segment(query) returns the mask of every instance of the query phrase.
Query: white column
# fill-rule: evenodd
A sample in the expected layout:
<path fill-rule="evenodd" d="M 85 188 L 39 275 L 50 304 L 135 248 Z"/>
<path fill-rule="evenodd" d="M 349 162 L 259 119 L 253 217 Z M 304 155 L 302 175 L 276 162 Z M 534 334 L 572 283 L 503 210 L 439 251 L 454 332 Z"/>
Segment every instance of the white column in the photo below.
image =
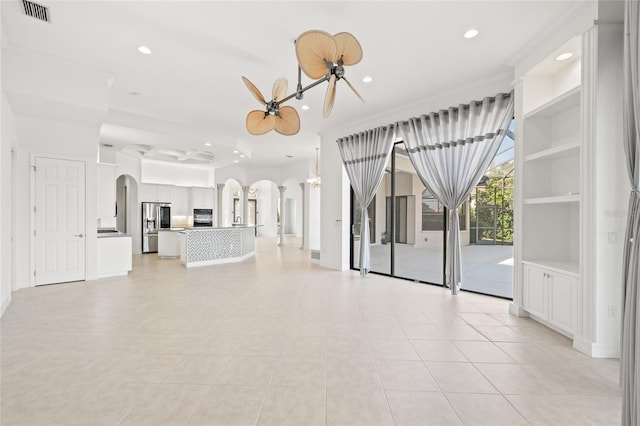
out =
<path fill-rule="evenodd" d="M 248 198 L 250 186 L 242 186 L 242 222 L 240 223 L 247 224 L 248 222 Z"/>
<path fill-rule="evenodd" d="M 278 186 L 280 193 L 280 200 L 279 204 L 280 214 L 280 218 L 279 239 L 278 244 L 279 246 L 283 245 L 284 241 L 284 226 L 285 222 L 284 205 L 285 198 L 284 198 L 286 187 L 284 186 Z"/>
<path fill-rule="evenodd" d="M 216 184 L 216 227 L 223 227 L 223 191 L 225 184 Z"/>
<path fill-rule="evenodd" d="M 305 243 L 305 224 L 306 220 L 305 215 L 306 211 L 305 206 L 305 188 L 306 184 L 305 182 L 301 182 L 299 183 L 301 190 L 302 218 L 302 239 L 300 249 L 304 249 Z"/>

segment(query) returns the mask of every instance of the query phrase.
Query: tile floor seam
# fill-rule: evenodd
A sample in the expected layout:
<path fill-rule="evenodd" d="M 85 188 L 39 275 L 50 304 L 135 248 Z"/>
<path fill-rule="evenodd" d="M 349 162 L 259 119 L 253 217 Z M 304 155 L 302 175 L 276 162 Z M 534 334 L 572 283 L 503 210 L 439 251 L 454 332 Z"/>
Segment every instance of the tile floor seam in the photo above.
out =
<path fill-rule="evenodd" d="M 207 395 L 213 390 L 216 385 L 210 385 L 208 390 L 204 393 L 203 394 L 199 402 L 195 406 L 192 413 L 191 414 L 186 420 L 183 424 L 183 426 L 187 426 L 198 411 L 200 407 L 204 402 L 206 398 Z"/>
<path fill-rule="evenodd" d="M 153 384 L 154 383 L 148 383 L 148 388 L 138 400 L 119 420 L 114 423 L 114 425 L 119 425 L 126 417 L 128 415 L 136 408 L 147 395 L 151 394 L 152 390 L 156 388 L 158 385 L 157 383 Z"/>
<path fill-rule="evenodd" d="M 261 403 L 256 418 L 254 422 L 254 426 L 257 426 L 259 420 L 267 398 L 272 387 L 272 383 L 276 373 L 280 365 L 282 358 L 282 350 L 279 356 L 276 361 L 274 370 L 272 371 L 271 376 L 268 383 Z"/>

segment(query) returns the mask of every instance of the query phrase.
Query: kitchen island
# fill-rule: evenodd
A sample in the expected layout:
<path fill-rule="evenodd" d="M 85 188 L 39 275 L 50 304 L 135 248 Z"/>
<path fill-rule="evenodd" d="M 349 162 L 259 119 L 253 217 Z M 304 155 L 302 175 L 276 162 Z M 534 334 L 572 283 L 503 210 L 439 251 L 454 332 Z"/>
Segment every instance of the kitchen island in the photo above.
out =
<path fill-rule="evenodd" d="M 185 267 L 203 266 L 242 261 L 255 255 L 255 226 L 234 226 L 232 227 L 208 227 L 186 228 L 178 233 L 180 242 L 180 258 Z"/>

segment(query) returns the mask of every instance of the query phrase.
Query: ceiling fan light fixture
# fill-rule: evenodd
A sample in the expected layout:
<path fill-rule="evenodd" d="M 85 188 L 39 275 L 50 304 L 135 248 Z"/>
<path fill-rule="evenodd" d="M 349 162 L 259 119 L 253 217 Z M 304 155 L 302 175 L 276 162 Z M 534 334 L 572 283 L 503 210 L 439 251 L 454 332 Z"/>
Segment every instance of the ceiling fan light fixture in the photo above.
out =
<path fill-rule="evenodd" d="M 475 38 L 479 33 L 479 30 L 475 28 L 469 28 L 464 34 L 464 38 L 469 39 Z"/>
<path fill-rule="evenodd" d="M 368 76 L 363 77 L 362 81 L 365 83 L 369 83 L 373 81 L 372 77 L 367 75 Z"/>

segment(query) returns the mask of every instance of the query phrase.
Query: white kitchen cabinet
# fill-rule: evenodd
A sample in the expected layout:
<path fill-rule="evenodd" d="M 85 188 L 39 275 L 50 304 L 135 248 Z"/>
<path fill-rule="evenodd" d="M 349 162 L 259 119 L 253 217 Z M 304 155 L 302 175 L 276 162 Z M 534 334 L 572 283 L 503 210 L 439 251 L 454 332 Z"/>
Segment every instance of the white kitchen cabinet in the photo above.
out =
<path fill-rule="evenodd" d="M 140 201 L 143 202 L 163 202 L 167 203 L 171 202 L 172 198 L 173 186 L 169 185 L 146 184 L 142 184 L 142 187 Z"/>
<path fill-rule="evenodd" d="M 170 201 L 172 204 L 172 216 L 185 216 L 189 215 L 189 188 L 176 186 L 172 188 L 171 198 Z"/>
<path fill-rule="evenodd" d="M 577 274 L 564 273 L 541 265 L 526 263 L 524 267 L 524 307 L 529 314 L 561 331 L 573 336 L 576 330 L 577 316 L 577 293 L 578 278 Z"/>
<path fill-rule="evenodd" d="M 97 215 L 99 228 L 116 228 L 116 196 L 115 173 L 115 165 L 98 164 L 97 171 Z"/>
<path fill-rule="evenodd" d="M 213 188 L 193 187 L 191 189 L 191 210 L 196 209 L 213 209 L 214 203 L 214 192 Z"/>

